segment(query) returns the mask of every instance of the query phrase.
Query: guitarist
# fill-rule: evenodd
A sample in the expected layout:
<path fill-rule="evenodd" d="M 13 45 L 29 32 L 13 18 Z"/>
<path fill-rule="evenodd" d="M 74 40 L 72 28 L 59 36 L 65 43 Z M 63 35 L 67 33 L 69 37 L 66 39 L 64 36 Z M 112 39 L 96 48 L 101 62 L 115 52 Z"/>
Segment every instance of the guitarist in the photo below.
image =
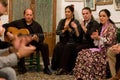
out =
<path fill-rule="evenodd" d="M 48 44 L 43 43 L 44 39 L 44 37 L 45 36 L 41 35 L 40 36 L 36 34 L 40 33 L 38 34 L 43 34 L 43 31 L 41 25 L 37 23 L 37 22 L 33 20 L 33 13 L 32 9 L 28 9 L 24 10 L 24 18 L 23 18 L 19 20 L 14 21 L 7 24 L 5 24 L 2 26 L 6 28 L 6 31 L 8 27 L 14 26 L 16 28 L 20 29 L 24 29 L 24 28 L 29 30 L 30 34 L 35 34 L 33 36 L 34 42 L 33 40 L 31 44 L 36 46 L 36 49 L 41 51 L 42 56 L 44 64 L 44 73 L 47 74 L 51 75 L 52 74 L 48 67 L 49 63 L 49 53 Z M 27 71 L 25 67 L 25 60 L 23 57 L 18 63 L 18 68 L 19 72 L 23 74 L 24 73 Z"/>

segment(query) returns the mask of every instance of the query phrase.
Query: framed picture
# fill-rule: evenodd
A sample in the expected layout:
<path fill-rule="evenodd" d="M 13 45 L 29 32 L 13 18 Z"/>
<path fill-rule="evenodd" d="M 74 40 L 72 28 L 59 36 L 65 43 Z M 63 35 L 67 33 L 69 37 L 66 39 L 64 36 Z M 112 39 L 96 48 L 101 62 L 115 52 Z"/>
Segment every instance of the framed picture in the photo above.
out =
<path fill-rule="evenodd" d="M 67 2 L 75 2 L 82 1 L 84 0 L 64 0 Z"/>
<path fill-rule="evenodd" d="M 90 10 L 95 10 L 96 9 L 95 0 L 84 0 L 84 7 L 88 7 L 92 9 Z"/>
<path fill-rule="evenodd" d="M 120 0 L 114 0 L 115 11 L 116 10 L 120 10 Z"/>
<path fill-rule="evenodd" d="M 111 4 L 113 3 L 113 0 L 96 0 L 96 4 L 98 5 L 102 5 Z"/>

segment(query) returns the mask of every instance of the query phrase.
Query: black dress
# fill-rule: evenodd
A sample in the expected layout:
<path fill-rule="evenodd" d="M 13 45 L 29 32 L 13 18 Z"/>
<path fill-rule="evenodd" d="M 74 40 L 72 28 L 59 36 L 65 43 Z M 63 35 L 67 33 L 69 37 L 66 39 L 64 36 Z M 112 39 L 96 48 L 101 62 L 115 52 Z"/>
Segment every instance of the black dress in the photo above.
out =
<path fill-rule="evenodd" d="M 51 67 L 53 70 L 57 70 L 59 68 L 63 68 L 68 71 L 71 71 L 74 66 L 75 59 L 74 56 L 74 50 L 76 46 L 77 43 L 80 42 L 82 36 L 82 32 L 81 25 L 80 25 L 78 20 L 74 19 L 76 20 L 72 20 L 71 21 L 69 24 L 69 26 L 71 26 L 70 24 L 72 21 L 73 21 L 77 24 L 79 33 L 80 33 L 80 36 L 77 37 L 75 34 L 74 29 L 71 30 L 73 30 L 72 33 L 71 33 L 67 31 L 63 33 L 62 32 L 62 31 L 64 28 L 65 23 L 66 19 L 62 19 L 59 23 L 56 31 L 56 34 L 59 35 L 59 41 L 56 45 L 54 49 L 51 63 Z"/>

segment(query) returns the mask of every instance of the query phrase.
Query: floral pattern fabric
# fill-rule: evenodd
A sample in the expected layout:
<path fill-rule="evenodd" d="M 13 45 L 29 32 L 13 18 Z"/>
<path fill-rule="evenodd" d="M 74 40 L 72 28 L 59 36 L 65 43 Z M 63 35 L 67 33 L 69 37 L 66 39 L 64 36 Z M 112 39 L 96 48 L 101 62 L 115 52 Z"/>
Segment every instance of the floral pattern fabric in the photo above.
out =
<path fill-rule="evenodd" d="M 83 50 L 79 52 L 77 57 L 75 66 L 73 70 L 74 70 L 74 75 L 76 78 L 76 79 L 80 78 L 84 80 L 95 80 L 102 79 L 106 78 L 106 71 L 107 59 L 106 61 L 107 57 L 106 52 L 109 47 L 115 44 L 116 44 L 116 29 L 110 22 L 109 25 L 106 27 L 108 27 L 106 32 L 104 34 L 103 33 L 101 37 L 106 38 L 107 41 L 104 43 L 104 47 L 101 47 L 100 51 L 91 51 L 91 49 L 83 49 Z"/>

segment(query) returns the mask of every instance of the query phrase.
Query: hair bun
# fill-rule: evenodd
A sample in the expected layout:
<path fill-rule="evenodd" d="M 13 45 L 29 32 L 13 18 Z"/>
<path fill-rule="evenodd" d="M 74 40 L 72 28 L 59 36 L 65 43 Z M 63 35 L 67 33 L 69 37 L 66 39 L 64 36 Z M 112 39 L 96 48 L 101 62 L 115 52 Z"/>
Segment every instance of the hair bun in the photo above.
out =
<path fill-rule="evenodd" d="M 74 4 L 69 5 L 74 8 Z"/>

